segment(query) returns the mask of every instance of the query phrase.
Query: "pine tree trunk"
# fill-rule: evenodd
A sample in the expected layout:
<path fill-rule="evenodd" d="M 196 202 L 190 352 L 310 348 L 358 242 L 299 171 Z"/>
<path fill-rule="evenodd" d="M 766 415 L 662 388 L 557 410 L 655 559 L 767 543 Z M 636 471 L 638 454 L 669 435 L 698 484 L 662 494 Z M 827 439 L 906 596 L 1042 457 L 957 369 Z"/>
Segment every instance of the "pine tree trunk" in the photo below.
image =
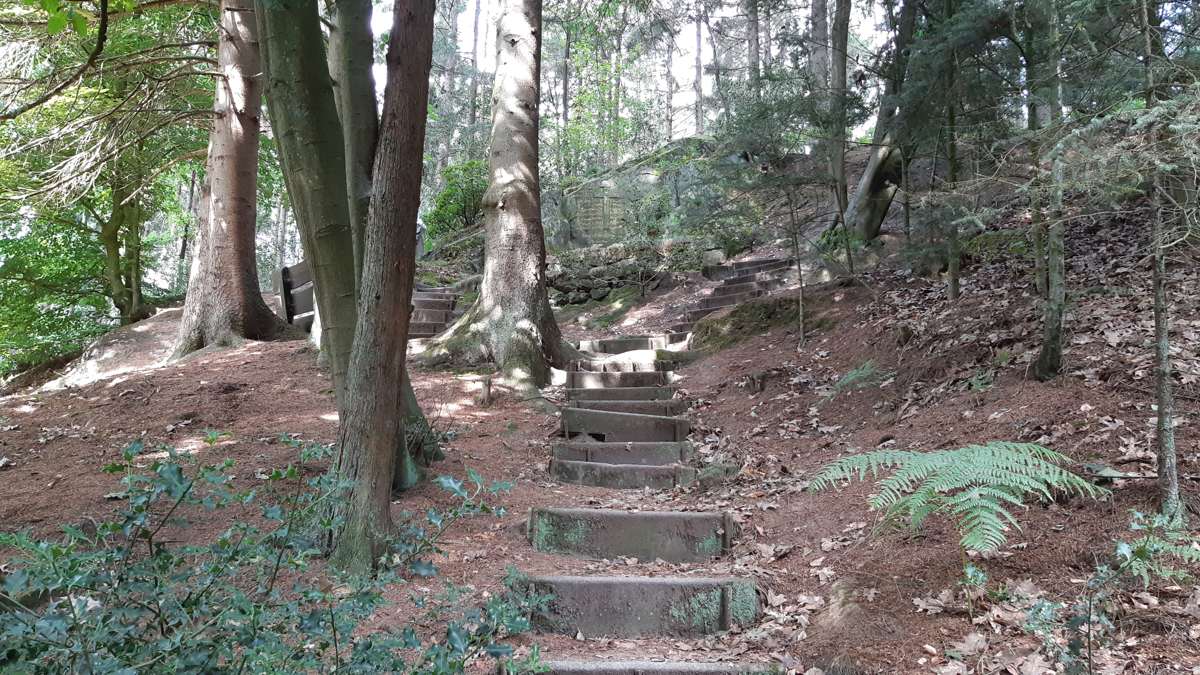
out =
<path fill-rule="evenodd" d="M 847 83 L 848 40 L 851 0 L 835 0 L 835 11 L 831 37 L 832 41 L 832 60 L 831 83 L 833 98 L 830 132 L 829 160 L 836 206 L 840 219 L 848 234 L 845 217 L 848 199 L 848 188 L 845 163 L 845 152 L 848 96 Z"/>
<path fill-rule="evenodd" d="M 208 187 L 207 201 L 200 207 L 206 211 L 196 230 L 196 251 L 189 279 L 188 291 L 174 356 L 180 357 L 209 345 L 230 346 L 244 339 L 269 340 L 283 330 L 283 322 L 268 308 L 260 290 L 256 258 L 257 184 L 261 104 L 259 43 L 252 0 L 222 0 L 218 48 L 218 68 L 222 76 L 217 78 L 213 128 L 210 138 L 206 180 Z"/>
<path fill-rule="evenodd" d="M 415 267 L 417 213 L 419 204 L 432 49 L 434 5 L 433 0 L 398 0 L 395 4 L 387 57 L 388 73 L 365 243 L 359 314 L 348 373 L 351 386 L 343 409 L 336 464 L 339 476 L 353 481 L 349 500 L 345 503 L 339 531 L 334 534 L 333 564 L 346 570 L 367 571 L 378 561 L 394 528 L 390 514 L 392 483 L 397 448 L 405 443 L 405 423 L 394 413 L 403 406 L 405 358 Z"/>
<path fill-rule="evenodd" d="M 561 363 L 560 332 L 548 302 L 545 274 L 545 246 L 540 211 L 540 192 L 538 166 L 538 102 L 542 8 L 540 0 L 507 0 L 498 25 L 498 61 L 492 102 L 493 120 L 489 157 L 490 185 L 484 197 L 485 263 L 478 301 L 442 337 L 440 344 L 449 353 L 475 352 L 493 361 L 509 380 L 520 385 L 542 386 L 549 381 L 551 364 Z"/>
<path fill-rule="evenodd" d="M 958 65 L 955 50 L 949 49 L 947 53 L 947 92 L 946 111 L 947 149 L 947 167 L 946 190 L 951 193 L 956 187 L 959 170 L 957 139 L 956 110 L 958 102 L 958 94 L 956 86 Z M 949 239 L 947 249 L 947 297 L 953 303 L 959 299 L 961 254 L 959 248 L 959 236 L 957 220 L 957 212 L 953 212 L 951 222 L 947 223 L 949 229 Z M 955 10 L 954 0 L 944 0 L 944 20 L 948 22 L 953 17 Z"/>
<path fill-rule="evenodd" d="M 700 136 L 704 131 L 703 74 L 702 47 L 702 17 L 701 4 L 704 0 L 697 0 L 695 22 L 695 63 L 693 88 L 695 100 L 694 105 L 695 126 L 696 134 Z"/>
<path fill-rule="evenodd" d="M 1062 182 L 1064 178 L 1061 159 L 1056 157 L 1051 179 L 1054 185 L 1054 199 L 1050 222 L 1047 232 L 1047 295 L 1044 302 L 1043 321 L 1043 343 L 1033 367 L 1033 374 L 1038 380 L 1046 381 L 1058 376 L 1063 368 L 1063 320 L 1066 298 L 1064 226 L 1062 220 Z"/>
<path fill-rule="evenodd" d="M 749 78 L 752 92 L 756 100 L 760 97 L 760 53 L 759 34 L 760 28 L 758 6 L 758 0 L 744 0 L 748 19 L 747 30 L 747 55 L 749 70 Z"/>

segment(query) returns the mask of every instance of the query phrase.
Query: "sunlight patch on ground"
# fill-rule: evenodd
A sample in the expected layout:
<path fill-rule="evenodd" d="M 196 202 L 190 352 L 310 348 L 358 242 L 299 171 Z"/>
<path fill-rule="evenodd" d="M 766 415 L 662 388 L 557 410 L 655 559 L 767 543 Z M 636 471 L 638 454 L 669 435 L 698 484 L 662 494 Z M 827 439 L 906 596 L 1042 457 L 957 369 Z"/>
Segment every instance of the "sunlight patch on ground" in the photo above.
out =
<path fill-rule="evenodd" d="M 320 415 L 319 414 L 319 419 L 335 423 L 339 421 L 339 416 L 337 412 L 332 412 Z"/>

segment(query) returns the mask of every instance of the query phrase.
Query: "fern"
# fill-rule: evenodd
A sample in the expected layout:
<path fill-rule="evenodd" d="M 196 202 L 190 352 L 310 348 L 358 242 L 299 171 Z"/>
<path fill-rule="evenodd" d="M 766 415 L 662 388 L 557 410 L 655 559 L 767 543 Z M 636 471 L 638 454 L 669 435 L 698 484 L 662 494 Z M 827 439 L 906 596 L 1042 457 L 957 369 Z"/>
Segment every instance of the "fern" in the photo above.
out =
<path fill-rule="evenodd" d="M 809 484 L 809 491 L 820 491 L 854 479 L 878 478 L 881 474 L 888 473 L 878 484 L 878 492 L 869 498 L 870 509 L 883 512 L 883 523 L 906 521 L 914 529 L 919 529 L 928 517 L 935 514 L 949 515 L 955 520 L 961 535 L 960 544 L 965 550 L 990 551 L 1000 548 L 1006 542 L 1006 532 L 1010 526 L 1019 530 L 1019 524 L 1010 509 L 1022 506 L 1028 498 L 1052 499 L 1055 492 L 1097 498 L 1107 492 L 1061 467 L 1069 458 L 1037 444 L 994 441 L 986 444 L 933 452 L 883 450 L 844 458 L 826 465 Z"/>

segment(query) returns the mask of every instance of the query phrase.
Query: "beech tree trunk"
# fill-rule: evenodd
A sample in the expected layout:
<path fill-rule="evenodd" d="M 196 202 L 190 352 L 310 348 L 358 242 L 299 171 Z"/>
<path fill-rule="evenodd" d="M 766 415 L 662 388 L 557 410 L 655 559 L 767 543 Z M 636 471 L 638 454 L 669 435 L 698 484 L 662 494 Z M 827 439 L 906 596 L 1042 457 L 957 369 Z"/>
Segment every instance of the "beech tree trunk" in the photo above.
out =
<path fill-rule="evenodd" d="M 695 11 L 695 63 L 693 87 L 695 99 L 694 105 L 695 127 L 697 135 L 702 134 L 705 128 L 704 119 L 703 86 L 702 37 L 703 16 L 701 6 L 702 0 L 697 0 Z"/>
<path fill-rule="evenodd" d="M 214 118 L 208 153 L 205 199 L 196 233 L 196 250 L 189 279 L 188 290 L 174 356 L 179 357 L 207 346 L 231 346 L 245 339 L 268 340 L 284 329 L 284 322 L 269 309 L 259 287 L 256 253 L 257 183 L 261 104 L 259 43 L 252 0 L 221 0 L 218 36 L 218 76 L 214 101 Z"/>
<path fill-rule="evenodd" d="M 538 114 L 542 2 L 538 0 L 506 0 L 498 26 L 498 60 L 492 102 L 493 118 L 489 157 L 490 185 L 483 199 L 485 240 L 485 263 L 478 301 L 442 337 L 438 350 L 455 355 L 477 354 L 493 361 L 509 380 L 520 385 L 541 386 L 549 382 L 551 364 L 561 363 L 561 336 L 547 297 L 545 273 L 546 253 L 540 211 L 540 191 L 538 167 Z"/>
<path fill-rule="evenodd" d="M 104 274 L 108 289 L 108 295 L 119 315 L 122 324 L 129 324 L 149 317 L 152 313 L 151 309 L 143 304 L 141 296 L 140 249 L 140 231 L 145 215 L 134 193 L 136 184 L 140 179 L 127 176 L 128 166 L 119 161 L 110 183 L 111 207 L 108 219 L 100 224 L 99 238 L 104 252 Z M 139 245 L 137 249 L 132 249 L 131 244 L 136 239 Z M 139 269 L 131 270 L 131 260 Z"/>
<path fill-rule="evenodd" d="M 343 508 L 340 528 L 334 535 L 333 563 L 344 569 L 363 571 L 371 569 L 384 551 L 394 528 L 390 515 L 391 489 L 397 446 L 405 443 L 405 423 L 394 413 L 404 405 L 404 368 L 415 267 L 417 213 L 419 204 L 433 37 L 434 0 L 399 0 L 395 3 L 387 56 L 388 73 L 365 243 L 359 312 L 348 374 L 351 386 L 343 409 L 336 462 L 338 475 L 354 482 Z"/>

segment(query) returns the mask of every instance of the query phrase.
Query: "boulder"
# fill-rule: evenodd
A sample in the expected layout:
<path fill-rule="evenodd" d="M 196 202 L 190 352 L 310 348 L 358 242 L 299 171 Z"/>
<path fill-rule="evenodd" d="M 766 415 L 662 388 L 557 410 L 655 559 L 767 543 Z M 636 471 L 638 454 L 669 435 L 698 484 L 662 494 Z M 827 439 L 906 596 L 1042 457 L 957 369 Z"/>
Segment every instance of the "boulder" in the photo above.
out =
<path fill-rule="evenodd" d="M 590 293 L 590 297 L 594 300 L 602 300 L 610 294 L 610 288 L 606 287 L 599 287 L 591 290 Z"/>

